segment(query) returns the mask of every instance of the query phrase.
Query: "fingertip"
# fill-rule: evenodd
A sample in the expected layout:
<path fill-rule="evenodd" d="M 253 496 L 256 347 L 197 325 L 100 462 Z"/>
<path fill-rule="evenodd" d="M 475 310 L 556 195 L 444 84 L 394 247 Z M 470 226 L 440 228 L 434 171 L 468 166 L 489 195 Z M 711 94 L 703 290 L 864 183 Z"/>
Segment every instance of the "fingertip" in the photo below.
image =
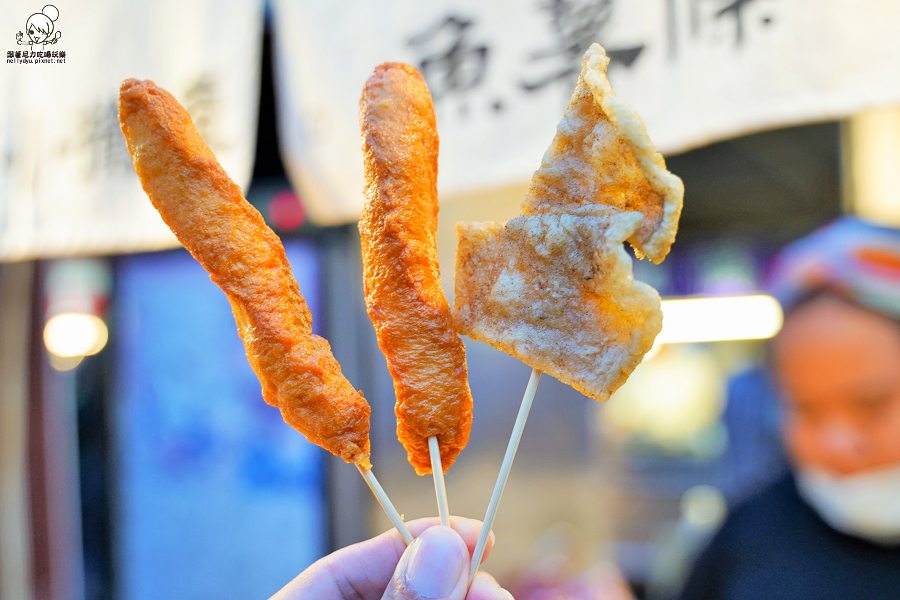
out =
<path fill-rule="evenodd" d="M 481 521 L 463 517 L 459 517 L 453 516 L 450 520 L 451 527 L 459 533 L 461 537 L 465 540 L 470 549 L 474 548 L 481 530 Z"/>
<path fill-rule="evenodd" d="M 482 521 L 463 517 L 451 517 L 451 527 L 458 532 L 465 542 L 469 550 L 471 556 L 474 552 L 483 525 Z M 495 533 L 491 531 L 485 545 L 482 561 L 488 557 L 495 542 Z"/>
<path fill-rule="evenodd" d="M 450 521 L 451 528 L 458 533 L 465 543 L 471 557 L 474 552 L 483 524 L 480 520 L 456 516 L 451 516 Z M 426 530 L 432 527 L 440 525 L 440 519 L 432 517 L 408 521 L 407 526 L 414 538 L 418 537 Z M 491 552 L 496 538 L 495 533 L 491 531 L 485 545 L 485 549 L 482 558 L 482 562 L 487 559 Z M 405 545 L 395 528 L 382 535 L 390 535 L 402 554 Z"/>
<path fill-rule="evenodd" d="M 508 591 L 500 586 L 498 582 L 489 574 L 483 571 L 478 571 L 469 590 L 466 600 L 514 600 L 512 594 Z"/>
<path fill-rule="evenodd" d="M 406 590 L 405 594 L 385 594 L 385 598 L 461 598 L 465 597 L 469 562 L 464 541 L 452 528 L 437 525 L 426 529 L 407 550 L 397 567 L 393 582 L 395 590 Z"/>
<path fill-rule="evenodd" d="M 407 527 L 414 538 L 418 537 L 422 533 L 429 528 L 440 524 L 440 520 L 435 517 L 428 517 L 414 520 L 406 523 Z"/>

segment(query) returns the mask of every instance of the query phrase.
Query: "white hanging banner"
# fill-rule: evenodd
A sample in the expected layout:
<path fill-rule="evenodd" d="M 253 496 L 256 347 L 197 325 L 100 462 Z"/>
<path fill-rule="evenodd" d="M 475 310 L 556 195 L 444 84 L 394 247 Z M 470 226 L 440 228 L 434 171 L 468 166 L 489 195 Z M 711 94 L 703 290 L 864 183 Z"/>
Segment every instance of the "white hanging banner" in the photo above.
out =
<path fill-rule="evenodd" d="M 422 70 L 434 97 L 441 141 L 439 187 L 443 195 L 528 181 L 540 162 L 575 83 L 584 51 L 595 41 L 602 43 L 611 59 L 609 77 L 617 94 L 641 113 L 653 141 L 667 154 L 756 130 L 842 117 L 875 105 L 900 103 L 900 2 L 888 0 L 515 0 L 368 1 L 275 0 L 276 80 L 282 153 L 289 175 L 303 197 L 312 219 L 325 225 L 356 220 L 361 207 L 363 180 L 357 105 L 363 84 L 375 66 L 384 61 L 408 62 Z"/>
<path fill-rule="evenodd" d="M 53 0 L 53 6 L 42 1 L 0 2 L 0 49 L 6 57 L 0 69 L 0 261 L 67 255 L 131 252 L 172 247 L 179 244 L 146 197 L 135 174 L 116 115 L 119 84 L 126 78 L 151 79 L 171 92 L 184 105 L 229 175 L 240 185 L 248 184 L 252 171 L 256 137 L 263 16 L 263 0 L 198 0 L 193 2 L 124 0 Z"/>

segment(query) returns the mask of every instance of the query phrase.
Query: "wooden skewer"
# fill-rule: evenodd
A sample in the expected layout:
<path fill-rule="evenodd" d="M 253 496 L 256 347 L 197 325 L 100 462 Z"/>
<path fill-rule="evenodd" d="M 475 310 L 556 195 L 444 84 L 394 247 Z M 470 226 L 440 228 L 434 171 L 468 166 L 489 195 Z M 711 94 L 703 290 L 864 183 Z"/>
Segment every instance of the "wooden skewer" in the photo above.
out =
<path fill-rule="evenodd" d="M 430 436 L 428 440 L 431 463 L 438 508 L 441 524 L 448 527 L 450 526 L 449 510 L 443 470 L 438 441 L 436 436 Z"/>
<path fill-rule="evenodd" d="M 400 515 L 393 505 L 382 487 L 374 475 L 371 469 L 367 470 L 357 464 L 356 466 L 383 509 L 394 525 L 407 545 L 412 543 L 413 537 L 403 521 Z"/>
<path fill-rule="evenodd" d="M 533 401 L 541 375 L 541 371 L 533 369 L 528 383 L 498 476 L 487 510 L 479 537 L 474 551 L 470 568 L 469 581 L 470 586 L 478 571 L 485 548 L 486 542 L 491 530 L 493 521 L 511 469 Z"/>

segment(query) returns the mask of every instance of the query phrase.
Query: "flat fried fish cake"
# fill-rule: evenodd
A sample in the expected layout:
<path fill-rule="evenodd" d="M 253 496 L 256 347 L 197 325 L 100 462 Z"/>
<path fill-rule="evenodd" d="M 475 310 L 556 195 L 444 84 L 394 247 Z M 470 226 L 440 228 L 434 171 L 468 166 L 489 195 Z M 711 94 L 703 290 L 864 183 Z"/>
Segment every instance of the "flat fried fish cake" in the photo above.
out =
<path fill-rule="evenodd" d="M 464 344 L 457 334 L 451 311 L 441 287 L 436 249 L 438 136 L 430 93 L 421 74 L 412 67 L 401 63 L 387 63 L 376 68 L 364 88 L 360 108 L 366 182 L 365 205 L 358 225 L 361 236 L 366 305 L 395 385 L 398 437 L 407 451 L 409 460 L 419 475 L 432 472 L 427 438 L 437 436 L 443 469 L 447 471 L 468 440 L 472 416 L 472 399 L 468 384 Z"/>
<path fill-rule="evenodd" d="M 521 216 L 504 223 L 460 223 L 457 228 L 459 241 L 455 279 L 455 316 L 461 333 L 503 350 L 592 397 L 604 400 L 624 382 L 651 346 L 663 323 L 659 299 L 653 289 L 633 280 L 631 259 L 621 246 L 626 239 L 638 254 L 660 263 L 674 240 L 683 197 L 682 181 L 667 171 L 663 160 L 653 146 L 638 115 L 614 95 L 605 74 L 609 59 L 596 43 L 585 54 L 577 87 L 524 200 Z"/>
<path fill-rule="evenodd" d="M 621 244 L 635 233 L 641 221 L 641 214 L 608 210 L 606 215 L 565 215 L 545 214 L 517 217 L 505 223 L 458 223 L 456 318 L 468 337 L 489 343 L 533 367 L 550 374 L 588 396 L 603 401 L 622 384 L 649 349 L 662 326 L 659 295 L 650 287 L 632 279 L 631 259 Z"/>
<path fill-rule="evenodd" d="M 279 238 L 265 224 L 261 214 L 244 199 L 239 188 L 229 178 L 196 129 L 184 108 L 170 94 L 150 81 L 128 80 L 122 83 L 119 99 L 119 118 L 136 171 L 149 198 L 181 242 L 204 267 L 229 300 L 252 368 L 260 380 L 265 401 L 279 408 L 285 420 L 308 439 L 349 462 L 369 468 L 369 405 L 343 376 L 326 340 L 311 333 L 311 315 L 292 274 Z"/>
<path fill-rule="evenodd" d="M 634 110 L 615 96 L 606 77 L 606 70 L 609 60 L 600 46 L 594 43 L 585 55 L 576 89 L 539 168 L 534 175 L 523 205 L 523 214 L 555 213 L 588 214 L 605 206 L 641 213 L 644 217 L 636 232 L 629 240 L 639 255 L 645 255 L 656 263 L 663 260 L 674 240 L 683 200 L 683 186 L 680 180 L 666 170 L 664 160 L 654 147 L 640 118 Z"/>

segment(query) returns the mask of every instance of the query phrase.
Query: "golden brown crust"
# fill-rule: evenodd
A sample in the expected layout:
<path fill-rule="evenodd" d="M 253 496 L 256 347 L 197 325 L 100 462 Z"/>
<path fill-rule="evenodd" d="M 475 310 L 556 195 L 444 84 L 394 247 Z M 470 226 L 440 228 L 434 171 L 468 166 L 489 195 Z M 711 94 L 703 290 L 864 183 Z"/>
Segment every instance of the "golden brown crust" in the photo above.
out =
<path fill-rule="evenodd" d="M 192 123 L 188 114 L 169 93 L 149 81 L 128 80 L 121 85 L 119 100 L 119 118 L 138 175 L 150 199 L 179 240 L 204 267 L 228 296 L 251 366 L 261 382 L 265 401 L 280 409 L 285 420 L 313 442 L 348 461 L 369 468 L 369 407 L 362 395 L 344 378 L 326 340 L 312 334 L 310 313 L 292 275 L 279 238 L 265 224 L 261 215 L 243 197 L 239 188 L 228 177 Z"/>
<path fill-rule="evenodd" d="M 609 60 L 600 44 L 593 44 L 585 54 L 578 83 L 554 138 L 532 180 L 531 186 L 523 204 L 523 215 L 549 213 L 591 214 L 609 207 L 642 213 L 643 220 L 635 233 L 629 240 L 639 256 L 644 255 L 657 263 L 663 260 L 674 240 L 683 200 L 683 186 L 680 179 L 666 170 L 664 160 L 654 147 L 639 116 L 615 95 L 605 74 Z"/>
<path fill-rule="evenodd" d="M 639 256 L 643 254 L 655 262 L 663 260 L 674 240 L 683 194 L 681 181 L 665 169 L 664 161 L 653 146 L 638 115 L 614 95 L 605 74 L 608 60 L 602 47 L 595 43 L 585 54 L 577 87 L 523 202 L 523 215 L 504 223 L 459 223 L 456 274 L 455 317 L 461 333 L 496 347 L 601 401 L 609 397 L 627 378 L 650 348 L 663 323 L 659 298 L 652 288 L 633 280 L 631 260 L 621 245 L 628 239 Z"/>
<path fill-rule="evenodd" d="M 619 135 L 584 81 L 581 79 L 571 99 L 562 123 L 545 155 L 540 169 L 535 172 L 523 209 L 524 214 L 587 212 L 600 204 L 643 213 L 644 217 L 633 241 L 639 244 L 649 239 L 660 223 L 663 205 L 662 196 L 654 191 L 645 177 L 631 148 Z"/>
<path fill-rule="evenodd" d="M 461 330 L 469 337 L 486 342 L 596 399 L 605 400 L 623 383 L 649 349 L 662 326 L 659 297 L 652 288 L 631 278 L 631 260 L 621 245 L 635 232 L 641 215 L 606 209 L 606 215 L 543 214 L 517 217 L 505 223 L 458 223 L 456 274 L 455 317 Z"/>
<path fill-rule="evenodd" d="M 468 384 L 464 345 L 455 331 L 450 309 L 441 288 L 435 241 L 438 207 L 436 190 L 438 141 L 431 97 L 421 75 L 412 66 L 388 62 L 377 68 L 364 87 L 360 108 L 366 180 L 365 205 L 360 221 L 366 304 L 395 385 L 399 437 L 407 451 L 409 460 L 419 474 L 431 473 L 427 438 L 437 435 L 445 472 L 468 441 L 472 412 L 472 399 Z"/>

